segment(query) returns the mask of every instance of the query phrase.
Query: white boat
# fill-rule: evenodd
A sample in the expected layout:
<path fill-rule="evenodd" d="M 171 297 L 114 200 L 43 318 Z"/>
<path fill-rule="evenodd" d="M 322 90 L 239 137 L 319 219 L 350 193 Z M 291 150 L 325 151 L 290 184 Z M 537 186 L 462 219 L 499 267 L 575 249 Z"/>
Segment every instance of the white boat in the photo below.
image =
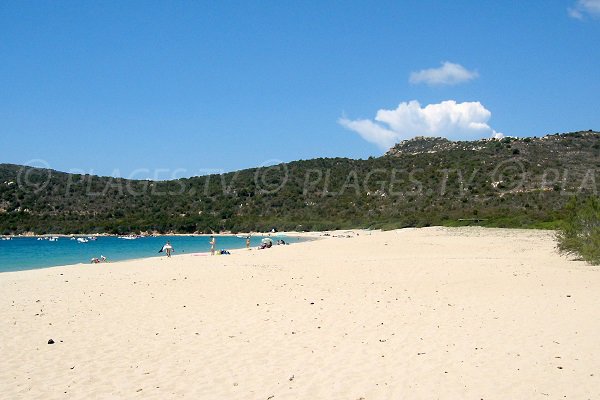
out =
<path fill-rule="evenodd" d="M 77 238 L 77 242 L 80 243 L 87 243 L 89 240 L 85 238 Z"/>
<path fill-rule="evenodd" d="M 132 235 L 128 235 L 126 236 L 120 236 L 117 238 L 121 239 L 128 240 L 133 240 L 138 239 L 138 236 Z"/>
<path fill-rule="evenodd" d="M 49 241 L 54 242 L 58 241 L 59 238 L 57 237 L 52 237 L 48 239 Z"/>

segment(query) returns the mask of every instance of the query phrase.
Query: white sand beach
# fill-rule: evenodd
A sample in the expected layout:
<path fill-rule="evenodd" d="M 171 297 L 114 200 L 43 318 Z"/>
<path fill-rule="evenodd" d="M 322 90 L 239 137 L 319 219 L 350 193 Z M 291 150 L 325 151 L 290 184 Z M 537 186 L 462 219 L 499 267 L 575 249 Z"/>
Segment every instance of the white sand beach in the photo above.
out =
<path fill-rule="evenodd" d="M 552 231 L 469 228 L 425 228 L 369 233 L 361 231 L 353 238 L 326 237 L 320 240 L 262 250 L 240 250 L 229 256 L 203 256 L 183 255 L 106 264 L 70 266 L 0 274 L 0 399 L 276 399 L 600 399 L 600 269 L 557 255 Z"/>

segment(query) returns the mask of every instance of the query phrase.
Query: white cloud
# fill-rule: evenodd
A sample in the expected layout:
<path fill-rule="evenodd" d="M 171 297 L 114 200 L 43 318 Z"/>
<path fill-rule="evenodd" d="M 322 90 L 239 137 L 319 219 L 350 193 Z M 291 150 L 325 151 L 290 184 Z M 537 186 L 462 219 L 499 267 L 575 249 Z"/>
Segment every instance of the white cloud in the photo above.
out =
<path fill-rule="evenodd" d="M 386 150 L 398 142 L 418 136 L 440 136 L 455 140 L 468 140 L 495 136 L 499 133 L 487 125 L 492 113 L 479 102 L 468 102 L 458 103 L 453 100 L 449 100 L 434 104 L 429 104 L 422 108 L 418 101 L 414 100 L 409 102 L 403 102 L 394 110 L 380 109 L 374 119 L 350 120 L 344 116 L 337 121 L 344 127 L 357 133 L 364 139 Z"/>
<path fill-rule="evenodd" d="M 577 0 L 573 7 L 568 8 L 568 13 L 571 17 L 582 20 L 586 15 L 594 17 L 600 17 L 600 0 Z"/>
<path fill-rule="evenodd" d="M 472 80 L 479 76 L 476 71 L 470 71 L 461 65 L 447 61 L 442 63 L 442 67 L 427 69 L 411 73 L 409 80 L 412 84 L 424 83 L 431 86 L 438 85 L 454 85 Z"/>

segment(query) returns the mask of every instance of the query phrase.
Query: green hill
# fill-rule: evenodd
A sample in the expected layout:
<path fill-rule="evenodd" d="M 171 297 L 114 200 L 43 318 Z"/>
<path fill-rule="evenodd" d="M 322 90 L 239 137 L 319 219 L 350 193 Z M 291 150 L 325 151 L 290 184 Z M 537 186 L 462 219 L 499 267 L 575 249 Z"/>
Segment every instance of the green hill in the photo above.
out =
<path fill-rule="evenodd" d="M 357 160 L 342 158 L 324 158 L 297 161 L 266 168 L 256 168 L 219 175 L 210 175 L 170 181 L 131 180 L 73 174 L 0 163 L 0 234 L 42 233 L 124 233 L 144 231 L 169 232 L 197 232 L 266 230 L 274 227 L 280 230 L 316 230 L 359 227 L 388 228 L 410 226 L 474 224 L 519 227 L 551 227 L 563 218 L 563 206 L 575 195 L 582 199 L 597 195 L 600 181 L 600 132 L 587 131 L 533 138 L 453 142 L 439 138 L 417 138 L 397 144 L 382 157 Z"/>

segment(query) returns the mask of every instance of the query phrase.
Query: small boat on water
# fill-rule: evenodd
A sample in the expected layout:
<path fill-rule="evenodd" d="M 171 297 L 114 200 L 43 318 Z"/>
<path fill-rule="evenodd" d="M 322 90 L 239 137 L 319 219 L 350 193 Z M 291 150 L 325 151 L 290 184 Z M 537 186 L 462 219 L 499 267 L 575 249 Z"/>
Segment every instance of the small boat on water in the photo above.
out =
<path fill-rule="evenodd" d="M 78 238 L 76 239 L 78 243 L 86 243 L 90 241 L 86 238 Z"/>
<path fill-rule="evenodd" d="M 12 238 L 10 237 L 2 237 L 1 240 L 5 241 L 12 240 Z"/>
<path fill-rule="evenodd" d="M 139 238 L 141 236 L 133 235 L 127 235 L 125 236 L 121 236 L 117 237 L 120 239 L 129 240 L 134 240 Z"/>
<path fill-rule="evenodd" d="M 58 241 L 59 239 L 59 237 L 52 237 L 48 239 L 49 241 L 54 242 Z"/>

